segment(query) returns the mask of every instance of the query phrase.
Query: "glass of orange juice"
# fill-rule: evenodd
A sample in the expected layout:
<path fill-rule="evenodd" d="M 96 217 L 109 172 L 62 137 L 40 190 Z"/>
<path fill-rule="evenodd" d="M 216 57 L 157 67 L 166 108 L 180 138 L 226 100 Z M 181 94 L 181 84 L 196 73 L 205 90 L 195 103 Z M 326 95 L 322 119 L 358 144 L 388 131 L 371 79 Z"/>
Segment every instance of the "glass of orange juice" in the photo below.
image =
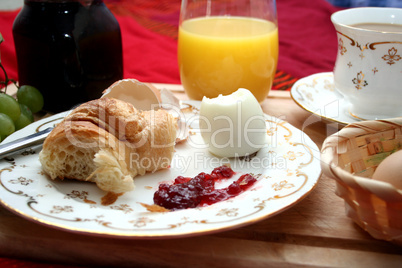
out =
<path fill-rule="evenodd" d="M 211 98 L 216 97 L 220 94 L 228 95 L 240 88 L 245 88 L 251 91 L 260 103 L 267 97 L 272 85 L 278 60 L 278 34 L 276 4 L 275 0 L 182 0 L 179 28 L 178 47 L 178 59 L 181 81 L 187 94 L 191 99 L 200 100 L 205 96 Z"/>

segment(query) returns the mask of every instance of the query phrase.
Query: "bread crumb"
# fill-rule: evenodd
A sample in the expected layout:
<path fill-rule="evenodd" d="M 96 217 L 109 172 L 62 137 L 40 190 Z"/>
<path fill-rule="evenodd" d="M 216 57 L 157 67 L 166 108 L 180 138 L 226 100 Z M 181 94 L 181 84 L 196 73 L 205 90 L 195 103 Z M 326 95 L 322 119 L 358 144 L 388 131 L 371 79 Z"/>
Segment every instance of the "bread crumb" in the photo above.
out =
<path fill-rule="evenodd" d="M 143 207 L 144 207 L 150 212 L 170 212 L 170 210 L 155 204 L 149 205 L 150 204 L 140 203 Z"/>
<path fill-rule="evenodd" d="M 119 193 L 119 194 L 112 192 L 108 192 L 106 195 L 101 198 L 101 204 L 105 206 L 113 204 L 118 198 L 118 197 L 122 195 L 124 193 Z"/>

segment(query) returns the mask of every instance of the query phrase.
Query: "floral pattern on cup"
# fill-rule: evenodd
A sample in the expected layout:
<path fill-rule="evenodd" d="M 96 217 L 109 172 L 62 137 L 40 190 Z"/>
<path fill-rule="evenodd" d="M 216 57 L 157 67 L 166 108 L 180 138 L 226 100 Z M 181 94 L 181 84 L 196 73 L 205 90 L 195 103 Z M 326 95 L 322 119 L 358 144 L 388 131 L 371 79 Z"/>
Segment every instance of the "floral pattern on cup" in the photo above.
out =
<path fill-rule="evenodd" d="M 367 43 L 364 45 L 360 44 L 359 42 L 344 34 L 337 30 L 337 33 L 345 37 L 351 41 L 349 46 L 353 47 L 356 46 L 362 52 L 359 56 L 362 61 L 365 57 L 363 51 L 367 49 L 374 50 L 376 49 L 375 45 L 394 44 L 402 44 L 402 42 L 395 41 L 385 42 L 379 42 Z M 388 54 L 386 54 L 381 57 L 385 62 L 391 66 L 397 62 L 402 59 L 402 57 L 398 54 L 398 50 L 394 46 L 388 49 Z M 357 90 L 361 90 L 364 87 L 368 85 L 368 81 L 364 80 L 364 75 L 362 71 L 360 71 L 355 78 L 352 79 L 352 82 Z M 344 45 L 344 41 L 341 36 L 338 41 L 338 49 L 340 56 L 344 56 L 348 51 L 347 47 Z M 374 74 L 379 71 L 376 66 L 372 70 Z M 350 68 L 354 65 L 350 62 L 346 65 Z"/>
<path fill-rule="evenodd" d="M 353 84 L 355 84 L 356 89 L 358 89 L 359 90 L 368 85 L 367 81 L 365 79 L 364 81 L 364 76 L 365 76 L 361 70 L 358 74 L 357 72 L 357 77 L 353 79 L 352 80 Z"/>
<path fill-rule="evenodd" d="M 395 64 L 395 62 L 400 60 L 401 58 L 401 56 L 397 54 L 398 50 L 393 47 L 392 48 L 388 50 L 388 55 L 385 55 L 381 58 L 385 61 L 390 65 Z"/>

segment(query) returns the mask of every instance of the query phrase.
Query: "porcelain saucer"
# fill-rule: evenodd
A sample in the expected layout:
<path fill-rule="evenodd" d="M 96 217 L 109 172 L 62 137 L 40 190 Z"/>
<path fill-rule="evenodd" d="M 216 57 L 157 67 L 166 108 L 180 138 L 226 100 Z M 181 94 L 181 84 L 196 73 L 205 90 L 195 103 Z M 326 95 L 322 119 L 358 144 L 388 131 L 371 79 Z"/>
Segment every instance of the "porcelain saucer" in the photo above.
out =
<path fill-rule="evenodd" d="M 292 99 L 302 108 L 307 111 L 322 118 L 324 120 L 338 123 L 344 125 L 355 122 L 363 120 L 350 114 L 348 108 L 349 104 L 340 93 L 335 90 L 334 81 L 332 72 L 326 72 L 322 73 L 319 73 L 300 79 L 294 84 L 290 91 Z"/>

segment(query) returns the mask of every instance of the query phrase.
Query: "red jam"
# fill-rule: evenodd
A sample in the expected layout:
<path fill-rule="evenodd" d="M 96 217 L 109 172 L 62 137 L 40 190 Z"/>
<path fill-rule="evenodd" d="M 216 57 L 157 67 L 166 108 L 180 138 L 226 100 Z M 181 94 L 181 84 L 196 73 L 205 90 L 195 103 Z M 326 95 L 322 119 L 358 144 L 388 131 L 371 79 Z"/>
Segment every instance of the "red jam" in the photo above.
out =
<path fill-rule="evenodd" d="M 251 187 L 257 180 L 252 175 L 248 174 L 243 175 L 237 180 L 231 183 L 228 187 L 220 189 L 215 189 L 215 182 L 231 178 L 235 173 L 230 167 L 224 166 L 216 167 L 209 175 L 203 172 L 192 178 L 180 176 L 177 177 L 172 185 L 164 183 L 159 185 L 159 189 L 154 193 L 154 203 L 167 209 L 174 210 L 210 205 L 237 196 Z"/>

